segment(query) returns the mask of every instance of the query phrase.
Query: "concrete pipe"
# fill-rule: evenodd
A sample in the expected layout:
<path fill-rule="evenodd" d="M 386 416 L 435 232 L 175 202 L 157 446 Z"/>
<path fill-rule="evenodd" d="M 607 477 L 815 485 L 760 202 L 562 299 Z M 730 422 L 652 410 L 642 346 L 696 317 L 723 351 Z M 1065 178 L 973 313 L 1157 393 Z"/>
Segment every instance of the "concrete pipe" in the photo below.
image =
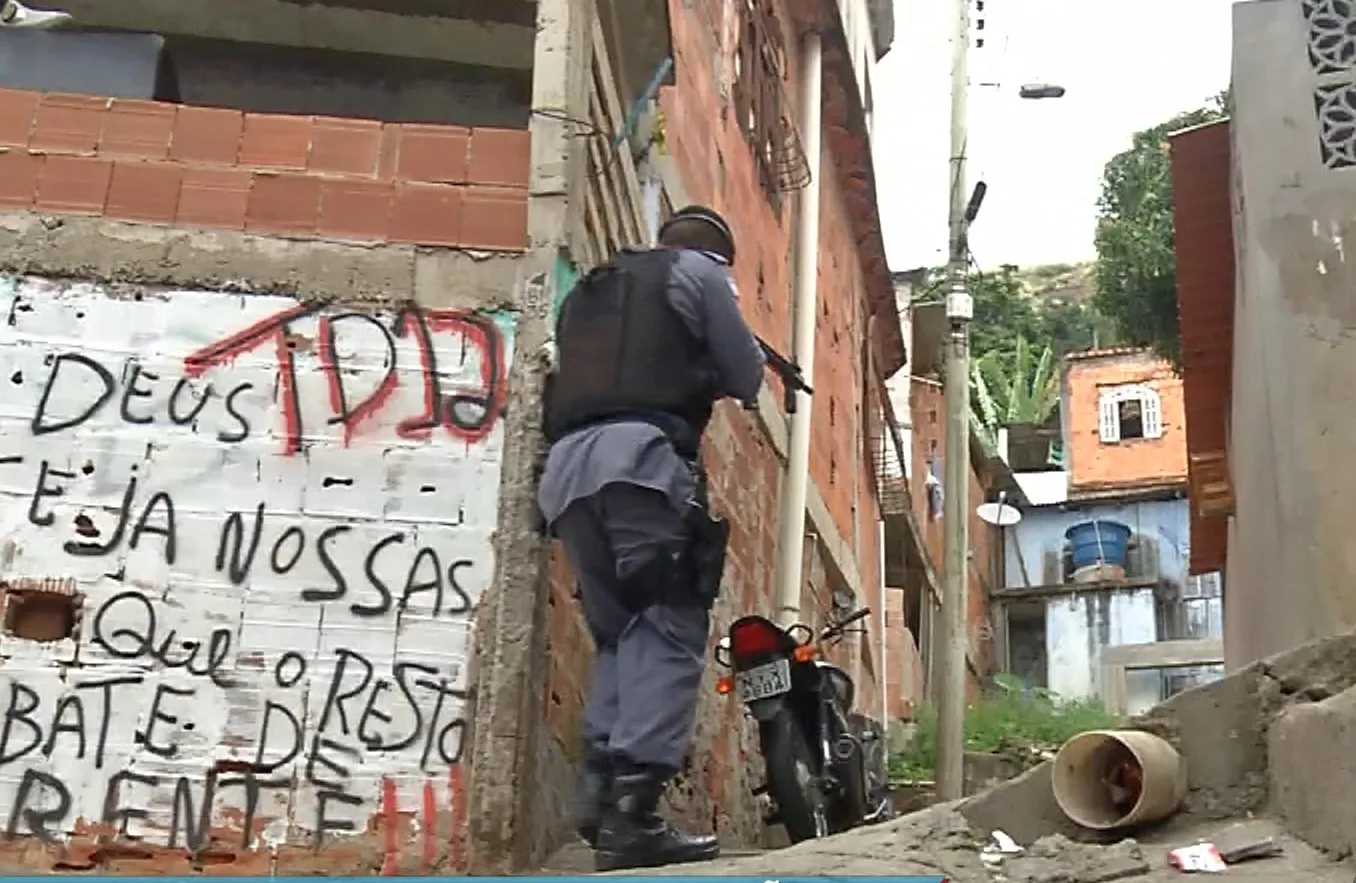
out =
<path fill-rule="evenodd" d="M 1176 811 L 1184 798 L 1187 785 L 1185 761 L 1167 741 L 1149 733 L 1132 730 L 1085 731 L 1068 740 L 1059 750 L 1053 762 L 1052 782 L 1055 800 L 1067 817 L 1082 827 L 1102 831 L 1126 828 L 1163 819 Z"/>

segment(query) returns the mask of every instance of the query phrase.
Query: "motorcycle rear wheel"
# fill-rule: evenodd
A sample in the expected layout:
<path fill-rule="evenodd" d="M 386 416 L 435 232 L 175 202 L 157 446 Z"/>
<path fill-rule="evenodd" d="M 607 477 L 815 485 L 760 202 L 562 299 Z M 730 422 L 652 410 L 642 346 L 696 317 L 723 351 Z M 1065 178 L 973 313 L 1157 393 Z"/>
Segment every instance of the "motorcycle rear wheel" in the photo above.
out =
<path fill-rule="evenodd" d="M 767 790 L 777 808 L 778 819 L 783 824 L 792 844 L 829 835 L 827 801 L 820 786 L 816 772 L 817 764 L 802 731 L 788 709 L 784 709 L 762 727 L 760 740 L 767 773 Z"/>

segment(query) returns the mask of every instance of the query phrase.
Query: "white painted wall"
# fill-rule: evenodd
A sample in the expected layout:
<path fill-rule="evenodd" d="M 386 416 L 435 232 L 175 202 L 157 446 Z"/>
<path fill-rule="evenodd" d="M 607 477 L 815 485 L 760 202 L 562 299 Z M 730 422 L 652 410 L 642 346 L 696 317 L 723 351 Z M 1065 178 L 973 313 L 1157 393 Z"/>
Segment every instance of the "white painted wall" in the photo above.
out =
<path fill-rule="evenodd" d="M 1046 617 L 1047 675 L 1049 689 L 1064 699 L 1086 699 L 1102 695 L 1101 671 L 1103 650 L 1108 646 L 1156 642 L 1154 593 L 1152 588 L 1051 598 L 1047 603 Z M 1127 671 L 1127 697 L 1130 714 L 1138 713 L 1157 704 L 1160 698 L 1160 684 L 1158 671 Z"/>
<path fill-rule="evenodd" d="M 181 844 L 209 795 L 213 825 L 246 814 L 248 777 L 260 785 L 250 844 L 363 829 L 378 813 L 448 811 L 452 766 L 462 754 L 472 609 L 490 583 L 500 468 L 502 393 L 513 344 L 513 321 L 431 311 L 402 315 L 322 312 L 285 297 L 99 288 L 93 285 L 0 279 L 0 434 L 0 580 L 52 580 L 81 604 L 73 636 L 43 643 L 15 636 L 13 591 L 0 641 L 0 699 L 11 711 L 0 733 L 0 823 L 29 833 L 21 809 L 45 810 L 53 834 L 103 818 L 108 800 L 131 836 Z M 450 416 L 435 428 L 417 428 L 431 399 L 427 377 L 437 377 Z M 231 574 L 236 535 L 245 559 L 258 536 L 252 564 Z M 363 416 L 347 430 L 335 417 L 346 409 Z M 176 809 L 176 788 L 191 797 L 192 810 Z"/>

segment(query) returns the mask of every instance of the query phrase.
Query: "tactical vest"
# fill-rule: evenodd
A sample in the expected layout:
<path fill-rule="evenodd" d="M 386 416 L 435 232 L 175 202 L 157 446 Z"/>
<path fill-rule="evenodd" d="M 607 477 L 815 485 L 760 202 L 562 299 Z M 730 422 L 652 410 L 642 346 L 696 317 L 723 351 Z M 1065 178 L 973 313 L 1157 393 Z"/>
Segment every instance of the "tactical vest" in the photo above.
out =
<path fill-rule="evenodd" d="M 545 431 L 550 443 L 585 425 L 624 420 L 641 420 L 657 426 L 668 435 L 681 455 L 695 457 L 715 401 L 714 378 L 703 347 L 670 304 L 667 287 L 677 251 L 658 250 L 619 254 L 612 263 L 594 269 L 576 284 L 562 303 L 556 323 L 557 370 L 549 380 L 545 404 Z"/>

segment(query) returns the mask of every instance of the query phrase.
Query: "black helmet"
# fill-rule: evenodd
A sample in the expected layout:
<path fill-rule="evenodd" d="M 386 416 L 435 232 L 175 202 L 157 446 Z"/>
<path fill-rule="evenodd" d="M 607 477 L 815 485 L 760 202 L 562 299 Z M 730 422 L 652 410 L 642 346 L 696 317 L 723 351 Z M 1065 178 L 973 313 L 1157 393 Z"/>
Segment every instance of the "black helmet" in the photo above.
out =
<path fill-rule="evenodd" d="M 711 208 L 699 205 L 688 205 L 676 211 L 660 228 L 658 234 L 661 243 L 667 230 L 680 221 L 698 221 L 710 226 L 722 241 L 722 247 L 712 249 L 726 259 L 729 264 L 733 266 L 736 252 L 734 235 L 732 229 L 722 216 Z"/>

